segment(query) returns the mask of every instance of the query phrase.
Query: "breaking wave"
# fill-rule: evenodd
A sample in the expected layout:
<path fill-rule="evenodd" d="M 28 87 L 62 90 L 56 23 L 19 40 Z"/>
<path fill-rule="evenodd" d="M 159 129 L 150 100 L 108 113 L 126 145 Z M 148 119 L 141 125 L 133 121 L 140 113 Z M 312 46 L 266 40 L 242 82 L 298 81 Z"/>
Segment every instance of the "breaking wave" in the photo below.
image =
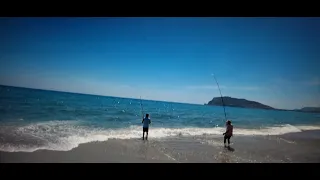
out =
<path fill-rule="evenodd" d="M 80 144 L 96 141 L 106 141 L 109 139 L 123 139 L 140 138 L 142 135 L 142 130 L 141 126 L 132 126 L 124 128 L 113 129 L 103 128 L 94 128 L 80 125 L 78 121 L 51 121 L 47 122 L 35 123 L 22 126 L 0 126 L 0 151 L 15 152 L 31 152 L 42 149 L 61 151 L 67 151 L 76 147 Z M 221 135 L 225 129 L 221 127 L 207 128 L 187 127 L 189 128 L 170 128 L 150 127 L 149 136 L 151 139 L 179 136 L 190 136 L 213 135 Z M 236 135 L 280 135 L 288 133 L 299 132 L 306 130 L 319 130 L 320 126 L 293 126 L 289 124 L 275 127 L 268 127 L 257 129 L 241 129 L 235 128 L 234 133 Z"/>

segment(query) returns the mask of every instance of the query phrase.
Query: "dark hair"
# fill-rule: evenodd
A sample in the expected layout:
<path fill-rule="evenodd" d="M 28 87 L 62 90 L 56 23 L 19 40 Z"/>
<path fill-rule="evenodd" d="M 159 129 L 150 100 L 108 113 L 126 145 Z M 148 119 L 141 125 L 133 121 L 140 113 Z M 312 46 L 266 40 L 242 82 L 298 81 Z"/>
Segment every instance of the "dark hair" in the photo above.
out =
<path fill-rule="evenodd" d="M 146 114 L 146 117 L 149 117 L 149 114 Z"/>
<path fill-rule="evenodd" d="M 229 119 L 227 122 L 228 125 L 231 125 L 231 121 Z"/>

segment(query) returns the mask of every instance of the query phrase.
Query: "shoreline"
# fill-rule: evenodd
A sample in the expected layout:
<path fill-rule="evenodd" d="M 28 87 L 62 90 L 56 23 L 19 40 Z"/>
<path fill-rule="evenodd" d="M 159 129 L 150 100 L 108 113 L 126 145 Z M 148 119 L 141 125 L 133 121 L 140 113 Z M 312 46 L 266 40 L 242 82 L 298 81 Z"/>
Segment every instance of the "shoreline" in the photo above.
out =
<path fill-rule="evenodd" d="M 273 163 L 288 163 L 309 162 L 316 163 L 320 162 L 320 130 L 306 130 L 306 131 L 281 135 L 257 136 L 236 136 L 231 138 L 231 144 L 230 148 L 223 147 L 223 136 L 213 136 L 175 137 L 159 139 L 153 139 L 150 136 L 148 141 L 144 141 L 140 139 L 127 139 L 123 140 L 117 139 L 111 139 L 101 142 L 92 142 L 81 144 L 77 147 L 69 151 L 38 150 L 33 152 L 0 152 L 0 163 L 84 163 L 195 163 L 253 163 Z"/>

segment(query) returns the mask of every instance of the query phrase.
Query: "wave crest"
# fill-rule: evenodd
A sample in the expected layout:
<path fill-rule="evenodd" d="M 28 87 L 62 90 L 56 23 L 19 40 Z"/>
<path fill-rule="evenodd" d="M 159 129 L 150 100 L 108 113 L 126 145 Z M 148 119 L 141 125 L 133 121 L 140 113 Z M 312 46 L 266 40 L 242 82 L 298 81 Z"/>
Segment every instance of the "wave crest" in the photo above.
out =
<path fill-rule="evenodd" d="M 1 126 L 0 129 L 1 140 L 0 151 L 15 152 L 21 151 L 26 152 L 31 152 L 42 149 L 61 151 L 67 151 L 76 147 L 80 144 L 96 141 L 105 141 L 109 139 L 121 139 L 140 138 L 142 135 L 142 127 L 138 126 L 132 126 L 125 128 L 116 129 L 94 128 L 79 125 L 79 121 L 51 121 L 47 122 L 36 123 L 18 127 Z M 188 127 L 186 128 L 172 128 L 150 127 L 149 136 L 151 138 L 161 138 L 179 136 L 190 136 L 213 135 L 222 135 L 225 129 L 221 127 L 207 128 Z M 235 136 L 242 135 L 279 135 L 288 133 L 299 132 L 303 130 L 319 130 L 320 126 L 294 126 L 287 124 L 276 127 L 268 127 L 257 129 L 240 129 L 235 127 L 234 132 Z"/>

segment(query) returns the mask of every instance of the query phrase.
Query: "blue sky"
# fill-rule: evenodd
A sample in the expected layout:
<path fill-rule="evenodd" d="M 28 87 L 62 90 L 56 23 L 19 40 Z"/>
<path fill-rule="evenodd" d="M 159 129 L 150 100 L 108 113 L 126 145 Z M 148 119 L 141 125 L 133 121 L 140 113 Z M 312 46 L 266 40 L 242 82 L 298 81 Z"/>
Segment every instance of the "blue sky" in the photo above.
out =
<path fill-rule="evenodd" d="M 1 37 L 0 60 L 0 84 L 45 89 L 125 97 L 172 101 L 203 104 L 215 97 L 220 96 L 214 80 L 211 74 L 215 75 L 221 87 L 222 95 L 253 100 L 278 108 L 300 108 L 306 106 L 320 106 L 320 46 L 320 18 L 314 18 L 0 18 L 1 27 L 0 32 Z"/>

